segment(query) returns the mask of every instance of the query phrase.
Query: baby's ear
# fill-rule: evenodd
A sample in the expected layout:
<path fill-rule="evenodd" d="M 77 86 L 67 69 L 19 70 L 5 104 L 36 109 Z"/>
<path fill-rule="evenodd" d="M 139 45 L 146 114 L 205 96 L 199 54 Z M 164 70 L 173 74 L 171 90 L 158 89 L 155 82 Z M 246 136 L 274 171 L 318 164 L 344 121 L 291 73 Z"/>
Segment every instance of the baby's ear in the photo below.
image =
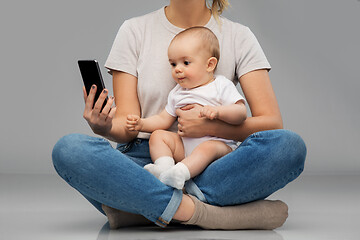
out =
<path fill-rule="evenodd" d="M 216 67 L 217 63 L 217 59 L 214 57 L 212 57 L 208 59 L 207 66 L 207 71 L 209 72 L 213 72 Z"/>

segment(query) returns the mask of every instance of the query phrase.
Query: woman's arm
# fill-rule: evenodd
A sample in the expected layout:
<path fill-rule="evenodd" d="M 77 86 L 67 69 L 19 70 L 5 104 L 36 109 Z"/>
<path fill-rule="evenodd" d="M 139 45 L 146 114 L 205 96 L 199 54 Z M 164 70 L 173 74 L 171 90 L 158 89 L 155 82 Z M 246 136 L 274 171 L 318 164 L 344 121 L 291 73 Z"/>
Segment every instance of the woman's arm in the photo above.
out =
<path fill-rule="evenodd" d="M 91 108 L 96 90 L 97 89 L 92 89 L 88 97 L 86 96 L 86 92 L 84 92 L 85 106 L 84 116 L 94 133 L 102 136 L 116 142 L 128 142 L 137 136 L 137 132 L 131 132 L 126 129 L 126 115 L 131 114 L 140 115 L 140 106 L 137 95 L 137 79 L 135 76 L 122 72 L 116 71 L 112 71 L 113 77 L 113 90 L 115 98 L 116 108 L 111 110 L 109 110 L 113 100 L 111 97 L 109 102 L 102 112 L 98 112 L 107 94 L 103 93 L 100 96 L 93 109 Z"/>
<path fill-rule="evenodd" d="M 113 124 L 111 130 L 104 136 L 107 138 L 116 142 L 129 142 L 137 136 L 138 132 L 128 131 L 126 127 L 126 118 L 128 114 L 141 115 L 140 105 L 137 94 L 137 78 L 130 74 L 122 72 L 116 71 L 112 71 L 113 77 L 113 89 L 115 100 L 116 107 L 117 109 L 113 120 Z"/>
<path fill-rule="evenodd" d="M 252 115 L 253 116 L 248 118 L 240 125 L 236 126 L 217 120 L 209 120 L 202 118 L 198 118 L 199 113 L 201 108 L 196 107 L 187 111 L 177 111 L 179 124 L 179 135 L 189 137 L 200 137 L 208 135 L 229 139 L 243 141 L 246 137 L 255 132 L 274 129 L 281 129 L 283 126 L 281 115 L 275 95 L 273 90 L 271 84 L 267 70 L 263 69 L 250 72 L 244 75 L 239 79 L 241 86 L 250 108 Z"/>

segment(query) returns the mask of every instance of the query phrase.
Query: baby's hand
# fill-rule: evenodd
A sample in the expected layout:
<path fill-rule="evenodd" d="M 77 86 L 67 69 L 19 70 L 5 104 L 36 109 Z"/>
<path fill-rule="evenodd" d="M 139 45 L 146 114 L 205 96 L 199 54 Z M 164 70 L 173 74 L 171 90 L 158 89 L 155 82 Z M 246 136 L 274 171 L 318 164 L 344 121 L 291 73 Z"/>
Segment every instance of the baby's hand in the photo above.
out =
<path fill-rule="evenodd" d="M 135 115 L 128 115 L 127 118 L 126 126 L 129 131 L 137 131 L 141 130 L 143 124 L 141 118 L 139 116 Z"/>
<path fill-rule="evenodd" d="M 208 119 L 213 120 L 218 118 L 219 116 L 219 112 L 218 108 L 217 108 L 213 106 L 209 106 L 207 105 L 203 107 L 200 112 L 200 117 L 206 117 Z"/>

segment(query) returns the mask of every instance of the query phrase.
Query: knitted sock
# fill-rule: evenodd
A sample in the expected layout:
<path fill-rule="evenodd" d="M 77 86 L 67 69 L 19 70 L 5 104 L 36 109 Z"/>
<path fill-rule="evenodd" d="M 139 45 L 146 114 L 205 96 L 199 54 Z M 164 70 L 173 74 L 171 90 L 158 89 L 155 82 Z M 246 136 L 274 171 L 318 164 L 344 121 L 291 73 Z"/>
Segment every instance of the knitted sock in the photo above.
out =
<path fill-rule="evenodd" d="M 148 225 L 152 224 L 152 222 L 141 215 L 126 212 L 116 209 L 110 207 L 102 204 L 102 208 L 108 218 L 108 221 L 111 229 L 116 229 L 121 227 L 138 226 Z"/>
<path fill-rule="evenodd" d="M 288 207 L 284 202 L 280 201 L 260 200 L 240 205 L 220 207 L 207 204 L 202 202 L 193 196 L 189 195 L 195 204 L 195 211 L 190 220 L 186 222 L 182 222 L 182 224 L 199 226 L 205 229 L 221 229 L 228 230 L 251 229 L 265 229 L 269 230 L 277 228 L 283 225 L 288 215 Z"/>
<path fill-rule="evenodd" d="M 190 173 L 186 165 L 180 162 L 174 166 L 160 174 L 159 179 L 162 182 L 169 186 L 171 186 L 178 189 L 182 189 L 184 186 L 185 181 L 189 180 L 190 178 Z"/>
<path fill-rule="evenodd" d="M 144 170 L 145 169 L 151 173 L 157 178 L 159 178 L 160 174 L 165 171 L 174 166 L 175 162 L 173 158 L 169 156 L 163 156 L 154 161 L 154 164 L 148 164 L 144 166 Z"/>

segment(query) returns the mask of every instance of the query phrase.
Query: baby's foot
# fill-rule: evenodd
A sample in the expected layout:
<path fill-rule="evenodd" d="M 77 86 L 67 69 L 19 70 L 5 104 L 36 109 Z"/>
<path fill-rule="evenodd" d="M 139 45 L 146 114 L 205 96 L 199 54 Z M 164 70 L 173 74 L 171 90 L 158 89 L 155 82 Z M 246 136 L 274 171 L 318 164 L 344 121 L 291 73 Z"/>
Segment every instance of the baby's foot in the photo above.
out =
<path fill-rule="evenodd" d="M 167 185 L 181 190 L 184 186 L 185 181 L 189 180 L 190 178 L 190 173 L 188 169 L 182 162 L 178 163 L 174 166 L 164 172 L 160 174 L 159 179 L 162 182 Z"/>
<path fill-rule="evenodd" d="M 155 176 L 157 178 L 159 178 L 160 174 L 170 168 L 161 165 L 149 164 L 148 164 L 144 166 L 144 170 L 145 169 Z"/>
<path fill-rule="evenodd" d="M 154 164 L 148 164 L 144 166 L 144 170 L 145 169 L 155 176 L 157 178 L 159 178 L 160 174 L 165 171 L 169 169 L 174 166 L 174 162 L 173 158 L 169 157 L 161 157 L 157 159 Z"/>

